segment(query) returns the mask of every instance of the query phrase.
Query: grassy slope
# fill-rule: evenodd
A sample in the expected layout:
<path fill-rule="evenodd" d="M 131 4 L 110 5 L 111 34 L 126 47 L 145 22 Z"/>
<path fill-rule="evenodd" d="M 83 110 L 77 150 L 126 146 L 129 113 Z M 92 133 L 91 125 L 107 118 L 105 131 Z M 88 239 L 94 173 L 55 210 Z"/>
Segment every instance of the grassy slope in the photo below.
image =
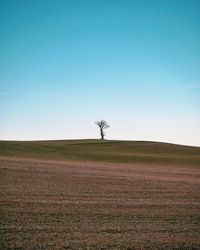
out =
<path fill-rule="evenodd" d="M 5 141 L 0 141 L 0 156 L 4 156 L 27 157 L 43 159 L 58 159 L 63 160 L 67 159 L 76 160 L 86 160 L 103 161 L 114 162 L 137 163 L 149 163 L 191 165 L 200 166 L 200 147 L 193 147 L 157 142 L 133 141 L 110 141 L 90 140 L 62 140 L 58 141 L 37 141 L 27 142 Z"/>

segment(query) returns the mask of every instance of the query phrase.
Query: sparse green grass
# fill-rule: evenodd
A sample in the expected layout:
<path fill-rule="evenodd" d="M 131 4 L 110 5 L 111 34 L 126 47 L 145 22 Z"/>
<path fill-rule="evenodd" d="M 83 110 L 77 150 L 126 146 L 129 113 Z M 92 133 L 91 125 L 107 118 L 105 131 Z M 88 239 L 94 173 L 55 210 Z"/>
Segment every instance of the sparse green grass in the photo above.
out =
<path fill-rule="evenodd" d="M 42 159 L 76 160 L 84 160 L 126 163 L 144 163 L 148 164 L 152 163 L 167 164 L 192 165 L 200 166 L 200 147 L 192 147 L 173 144 L 156 142 L 134 141 L 123 141 L 79 140 L 61 140 L 59 141 L 38 141 L 30 142 L 4 141 L 0 141 L 0 156 L 7 156 L 24 157 Z"/>

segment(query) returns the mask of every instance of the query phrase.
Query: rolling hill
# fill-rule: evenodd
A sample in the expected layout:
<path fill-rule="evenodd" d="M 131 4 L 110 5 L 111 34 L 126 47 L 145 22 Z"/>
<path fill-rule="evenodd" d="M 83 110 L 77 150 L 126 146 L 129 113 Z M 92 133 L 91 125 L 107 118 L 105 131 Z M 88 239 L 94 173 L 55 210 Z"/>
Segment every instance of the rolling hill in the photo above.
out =
<path fill-rule="evenodd" d="M 47 141 L 0 141 L 0 156 L 12 157 L 35 158 L 39 159 L 72 160 L 97 161 L 112 162 L 127 163 L 164 164 L 168 164 L 200 166 L 200 147 L 193 147 L 167 143 L 144 141 L 104 141 L 91 139 L 89 140 L 69 140 Z"/>
<path fill-rule="evenodd" d="M 36 141 L 32 142 L 0 141 L 0 181 L 1 185 L 0 200 L 1 206 L 0 249 L 125 249 L 200 249 L 200 241 L 199 237 L 200 227 L 199 218 L 200 196 L 200 148 L 157 142 L 133 141 L 68 140 L 60 141 Z"/>

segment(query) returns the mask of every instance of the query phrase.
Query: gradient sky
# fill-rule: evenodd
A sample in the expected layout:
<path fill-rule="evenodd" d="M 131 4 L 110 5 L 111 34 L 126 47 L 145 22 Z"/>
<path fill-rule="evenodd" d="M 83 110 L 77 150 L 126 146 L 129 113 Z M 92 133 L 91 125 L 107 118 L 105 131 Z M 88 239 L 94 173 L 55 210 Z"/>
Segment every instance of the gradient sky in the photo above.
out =
<path fill-rule="evenodd" d="M 99 130 L 94 124 L 94 120 L 105 119 L 112 125 L 106 132 L 106 139 L 150 140 L 200 146 L 200 0 L 194 0 L 58 0 L 0 0 L 0 139 L 7 140 L 23 140 L 85 138 L 99 138 Z"/>

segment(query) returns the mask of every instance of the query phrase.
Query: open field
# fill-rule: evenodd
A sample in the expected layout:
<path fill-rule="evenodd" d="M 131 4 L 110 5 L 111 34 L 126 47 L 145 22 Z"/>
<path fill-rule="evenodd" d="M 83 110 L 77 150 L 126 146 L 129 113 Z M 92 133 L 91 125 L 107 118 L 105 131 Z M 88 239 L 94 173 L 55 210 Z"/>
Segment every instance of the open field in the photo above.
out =
<path fill-rule="evenodd" d="M 28 142 L 0 142 L 0 177 L 1 189 L 0 198 L 1 204 L 0 249 L 200 249 L 200 148 L 149 142 L 111 142 L 99 143 L 93 140 L 86 141 Z"/>
<path fill-rule="evenodd" d="M 40 141 L 24 142 L 0 141 L 0 155 L 5 156 L 26 157 L 40 159 L 74 160 L 85 160 L 105 162 L 137 163 L 156 164 L 154 163 L 163 164 L 171 164 L 200 166 L 200 147 L 192 147 L 166 143 L 139 141 L 111 141 L 89 140 L 63 140 L 61 141 Z"/>

